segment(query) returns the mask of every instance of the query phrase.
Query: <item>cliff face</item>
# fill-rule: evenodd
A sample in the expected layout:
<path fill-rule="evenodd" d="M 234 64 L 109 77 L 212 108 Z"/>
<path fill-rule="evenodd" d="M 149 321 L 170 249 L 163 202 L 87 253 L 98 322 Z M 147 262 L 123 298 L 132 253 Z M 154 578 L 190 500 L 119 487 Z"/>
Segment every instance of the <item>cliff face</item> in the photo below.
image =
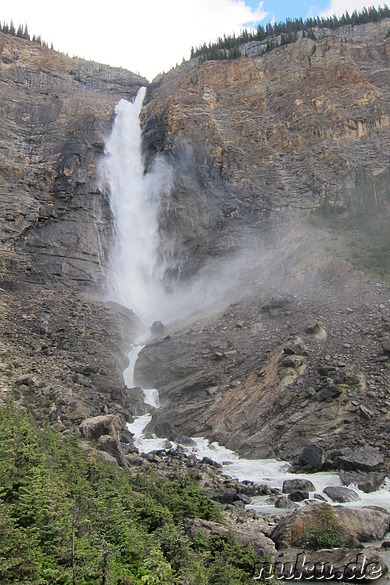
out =
<path fill-rule="evenodd" d="M 99 255 L 104 259 L 110 223 L 107 203 L 98 188 L 97 163 L 103 150 L 105 136 L 109 133 L 115 104 L 122 98 L 131 99 L 146 80 L 126 71 L 78 59 L 70 59 L 59 53 L 9 35 L 0 34 L 1 113 L 1 152 L 0 156 L 1 190 L 1 241 L 3 249 L 17 249 L 22 252 L 26 251 L 34 266 L 31 277 L 38 281 L 53 278 L 71 285 L 72 281 L 89 284 L 93 277 L 100 278 Z"/>
<path fill-rule="evenodd" d="M 364 167 L 375 174 L 388 167 L 390 120 L 389 72 L 390 43 L 386 35 L 390 23 L 384 22 L 339 30 L 337 34 L 319 41 L 304 39 L 285 47 L 280 47 L 262 56 L 225 62 L 209 61 L 200 66 L 194 61 L 178 68 L 148 88 L 147 104 L 144 109 L 145 141 L 150 152 L 159 151 L 172 157 L 176 170 L 177 184 L 170 211 L 180 250 L 189 249 L 190 264 L 198 257 L 229 249 L 248 236 L 249 229 L 257 233 L 276 223 L 281 226 L 284 217 L 309 208 L 326 195 L 331 196 L 344 184 L 353 184 L 356 169 Z M 195 228 L 189 224 L 189 216 L 194 219 Z M 188 213 L 188 193 L 191 201 Z"/>
<path fill-rule="evenodd" d="M 1 384 L 3 398 L 19 377 L 30 372 L 37 384 L 29 383 L 37 401 L 54 403 L 51 417 L 61 416 L 70 424 L 93 412 L 98 413 L 117 399 L 123 387 L 122 370 L 126 363 L 123 352 L 128 346 L 137 324 L 135 317 L 129 312 L 80 296 L 81 291 L 100 295 L 111 232 L 111 222 L 108 201 L 98 187 L 98 162 L 111 127 L 115 104 L 122 98 L 131 99 L 146 80 L 127 71 L 77 59 L 72 59 L 34 43 L 0 33 L 0 267 L 2 282 L 2 315 L 0 327 L 2 359 Z"/>

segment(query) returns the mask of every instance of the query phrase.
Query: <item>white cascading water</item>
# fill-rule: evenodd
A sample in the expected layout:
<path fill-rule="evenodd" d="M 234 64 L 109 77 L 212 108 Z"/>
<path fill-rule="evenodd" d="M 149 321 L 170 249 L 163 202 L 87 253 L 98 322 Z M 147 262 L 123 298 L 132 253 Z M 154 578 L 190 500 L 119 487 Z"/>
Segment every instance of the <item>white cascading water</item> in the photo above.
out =
<path fill-rule="evenodd" d="M 111 257 L 111 281 L 114 300 L 131 309 L 148 325 L 157 318 L 161 301 L 166 295 L 163 284 L 163 278 L 166 267 L 164 260 L 159 254 L 159 240 L 158 217 L 161 197 L 169 195 L 172 183 L 172 171 L 160 158 L 156 161 L 151 172 L 144 175 L 144 165 L 141 146 L 141 131 L 139 116 L 145 94 L 146 88 L 142 87 L 133 103 L 122 99 L 116 106 L 116 119 L 105 149 L 104 175 L 110 187 L 110 203 L 115 225 L 115 239 Z"/>
<path fill-rule="evenodd" d="M 161 257 L 158 224 L 160 197 L 169 195 L 173 179 L 171 169 L 159 159 L 150 174 L 145 175 L 141 152 L 141 132 L 139 116 L 146 89 L 142 87 L 133 104 L 122 99 L 116 107 L 116 119 L 111 135 L 106 144 L 105 176 L 110 186 L 112 212 L 114 217 L 116 234 L 112 257 L 111 274 L 114 300 L 135 311 L 148 326 L 154 319 L 161 319 L 163 315 L 181 314 L 179 299 L 195 308 L 188 300 L 196 296 L 199 302 L 200 280 L 196 283 L 198 288 L 195 294 L 188 290 L 177 295 L 165 291 L 163 284 L 163 275 L 167 265 Z M 234 452 L 200 437 L 194 439 L 195 444 L 184 448 L 189 454 L 194 453 L 200 460 L 205 456 L 223 464 L 223 474 L 242 480 L 250 480 L 281 488 L 284 479 L 298 477 L 288 472 L 289 464 L 283 461 L 271 460 L 248 460 L 239 458 Z M 151 419 L 151 413 L 136 418 L 128 427 L 133 434 L 135 443 L 142 453 L 165 448 L 167 439 L 146 438 L 143 431 Z M 389 484 L 388 479 L 386 485 L 375 493 L 367 494 L 353 487 L 362 499 L 350 505 L 379 505 L 390 509 Z M 343 485 L 338 474 L 327 472 L 298 476 L 312 480 L 319 494 L 328 485 Z M 134 387 L 134 367 L 139 353 L 146 342 L 145 338 L 134 344 L 129 353 L 129 365 L 123 375 L 128 388 Z M 159 406 L 158 390 L 144 389 L 144 402 L 154 408 Z M 253 502 L 265 511 L 270 507 L 264 505 L 264 498 L 258 498 L 258 502 Z"/>

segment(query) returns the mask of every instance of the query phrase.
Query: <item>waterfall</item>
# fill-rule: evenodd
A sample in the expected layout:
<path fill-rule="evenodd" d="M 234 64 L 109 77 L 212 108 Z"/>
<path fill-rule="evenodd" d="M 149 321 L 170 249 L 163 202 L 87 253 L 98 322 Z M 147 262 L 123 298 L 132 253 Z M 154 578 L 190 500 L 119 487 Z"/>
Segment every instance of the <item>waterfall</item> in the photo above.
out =
<path fill-rule="evenodd" d="M 132 103 L 122 99 L 117 105 L 115 111 L 116 116 L 111 134 L 106 142 L 103 172 L 110 189 L 110 204 L 115 226 L 115 237 L 111 257 L 111 279 L 112 295 L 117 302 L 131 309 L 147 324 L 157 319 L 161 301 L 166 295 L 163 282 L 164 275 L 167 265 L 162 254 L 159 233 L 159 214 L 162 197 L 169 197 L 172 181 L 172 170 L 161 158 L 156 160 L 150 173 L 145 174 L 142 153 L 142 137 L 139 117 L 146 90 L 143 86 Z"/>

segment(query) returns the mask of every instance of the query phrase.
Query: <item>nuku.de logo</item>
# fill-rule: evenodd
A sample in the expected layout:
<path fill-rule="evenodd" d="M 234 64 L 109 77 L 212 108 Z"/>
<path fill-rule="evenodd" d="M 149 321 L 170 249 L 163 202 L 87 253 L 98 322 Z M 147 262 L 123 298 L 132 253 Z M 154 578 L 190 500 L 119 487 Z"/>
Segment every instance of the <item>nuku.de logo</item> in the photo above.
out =
<path fill-rule="evenodd" d="M 307 560 L 306 554 L 302 552 L 297 555 L 295 561 L 265 562 L 256 565 L 253 580 L 298 580 L 302 579 L 309 580 L 328 580 L 351 581 L 368 581 L 375 580 L 382 576 L 382 567 L 379 561 L 369 561 L 363 553 L 359 553 L 354 561 L 349 562 L 345 566 L 336 568 L 330 561 L 323 560 L 313 563 Z"/>

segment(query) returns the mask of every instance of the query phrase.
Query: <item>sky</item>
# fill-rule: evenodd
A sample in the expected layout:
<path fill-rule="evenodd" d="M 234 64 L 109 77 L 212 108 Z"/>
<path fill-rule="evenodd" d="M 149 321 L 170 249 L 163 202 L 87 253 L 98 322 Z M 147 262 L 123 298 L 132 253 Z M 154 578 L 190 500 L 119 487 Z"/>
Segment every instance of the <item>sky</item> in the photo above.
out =
<path fill-rule="evenodd" d="M 12 20 L 15 26 L 27 24 L 30 35 L 41 35 L 42 40 L 63 53 L 131 70 L 144 76 L 150 81 L 157 75 L 170 69 L 190 57 L 191 47 L 214 41 L 220 36 L 239 33 L 245 28 L 255 28 L 260 23 L 264 25 L 271 20 L 283 21 L 287 18 L 307 17 L 319 15 L 324 16 L 359 10 L 365 6 L 376 5 L 385 3 L 362 0 L 239 0 L 109 0 L 70 0 L 60 3 L 47 0 L 3 0 L 0 10 L 0 21 L 8 23 Z"/>

